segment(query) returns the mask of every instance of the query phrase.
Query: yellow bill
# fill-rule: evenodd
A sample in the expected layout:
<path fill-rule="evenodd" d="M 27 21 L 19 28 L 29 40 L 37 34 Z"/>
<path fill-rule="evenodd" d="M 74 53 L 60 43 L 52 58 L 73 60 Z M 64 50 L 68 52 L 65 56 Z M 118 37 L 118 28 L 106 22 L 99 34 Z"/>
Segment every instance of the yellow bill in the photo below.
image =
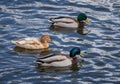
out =
<path fill-rule="evenodd" d="M 90 19 L 87 18 L 85 21 L 87 24 L 90 24 Z"/>
<path fill-rule="evenodd" d="M 84 56 L 83 53 L 79 53 L 81 54 L 79 55 L 83 57 Z"/>

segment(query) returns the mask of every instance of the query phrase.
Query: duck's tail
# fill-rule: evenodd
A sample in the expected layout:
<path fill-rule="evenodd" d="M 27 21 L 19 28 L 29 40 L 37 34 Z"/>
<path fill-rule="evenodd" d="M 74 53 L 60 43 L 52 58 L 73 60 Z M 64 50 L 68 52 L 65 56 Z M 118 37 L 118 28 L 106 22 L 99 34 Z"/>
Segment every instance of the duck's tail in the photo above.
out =
<path fill-rule="evenodd" d="M 53 23 L 54 23 L 54 18 L 50 18 L 49 21 Z"/>
<path fill-rule="evenodd" d="M 41 65 L 46 62 L 40 60 L 39 58 L 36 62 L 36 63 Z"/>
<path fill-rule="evenodd" d="M 12 40 L 11 39 L 11 43 L 16 44 L 16 41 Z"/>

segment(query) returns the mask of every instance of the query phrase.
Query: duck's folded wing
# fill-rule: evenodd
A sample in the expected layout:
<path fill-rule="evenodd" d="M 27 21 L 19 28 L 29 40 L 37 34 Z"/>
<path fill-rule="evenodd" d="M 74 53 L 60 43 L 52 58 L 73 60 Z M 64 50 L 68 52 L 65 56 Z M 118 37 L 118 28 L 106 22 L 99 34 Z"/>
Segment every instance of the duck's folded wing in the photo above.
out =
<path fill-rule="evenodd" d="M 72 64 L 71 60 L 66 57 L 67 56 L 61 55 L 63 56 L 59 55 L 52 55 L 42 58 L 38 59 L 36 62 L 36 63 L 41 65 L 42 66 L 46 66 L 59 67 L 64 67 L 68 66 Z"/>
<path fill-rule="evenodd" d="M 71 60 L 67 59 L 66 59 L 62 61 L 59 61 L 53 62 L 48 65 L 50 65 L 54 67 L 66 67 L 71 65 L 72 64 Z"/>
<path fill-rule="evenodd" d="M 38 39 L 36 38 L 23 38 L 13 41 L 11 41 L 12 43 L 17 44 L 21 44 L 22 45 L 27 44 L 38 43 Z"/>
<path fill-rule="evenodd" d="M 58 22 L 53 24 L 55 26 L 61 27 L 65 28 L 63 27 L 68 28 L 78 28 L 78 23 L 72 22 L 70 23 Z"/>
<path fill-rule="evenodd" d="M 60 22 L 67 23 L 72 23 L 76 21 L 76 20 L 70 17 L 59 17 L 57 18 L 51 18 L 50 21 L 52 21 L 54 23 Z"/>
<path fill-rule="evenodd" d="M 66 59 L 67 59 L 67 57 L 62 55 L 50 55 L 52 56 L 48 56 L 41 58 L 38 59 L 37 62 L 49 63 L 57 61 L 62 61 Z"/>

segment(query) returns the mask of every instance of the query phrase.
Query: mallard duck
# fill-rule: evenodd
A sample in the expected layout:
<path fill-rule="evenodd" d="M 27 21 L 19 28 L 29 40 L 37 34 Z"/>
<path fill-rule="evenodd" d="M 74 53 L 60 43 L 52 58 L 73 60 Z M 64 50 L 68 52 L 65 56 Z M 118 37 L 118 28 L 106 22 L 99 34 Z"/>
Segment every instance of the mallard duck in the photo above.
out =
<path fill-rule="evenodd" d="M 67 55 L 63 54 L 54 54 L 41 58 L 40 58 L 36 61 L 38 65 L 39 64 L 41 65 L 39 66 L 46 67 L 64 67 L 72 65 L 72 63 L 74 60 L 75 58 L 76 60 L 76 55 L 78 55 L 82 56 L 80 48 L 76 47 L 75 47 L 71 50 L 70 51 L 69 58 Z"/>
<path fill-rule="evenodd" d="M 48 48 L 49 46 L 48 42 L 52 42 L 51 38 L 47 35 L 44 35 L 39 38 L 33 37 L 22 38 L 17 40 L 11 41 L 12 43 L 19 47 L 27 49 L 39 49 Z"/>
<path fill-rule="evenodd" d="M 87 22 L 85 23 L 90 23 L 90 20 L 88 19 L 86 14 L 82 13 L 80 13 L 77 17 L 77 19 L 70 17 L 60 17 L 54 18 L 50 18 L 51 23 L 52 21 L 52 26 L 50 27 L 54 27 L 57 28 L 55 27 L 60 28 L 83 28 L 84 26 L 84 22 L 83 21 Z"/>

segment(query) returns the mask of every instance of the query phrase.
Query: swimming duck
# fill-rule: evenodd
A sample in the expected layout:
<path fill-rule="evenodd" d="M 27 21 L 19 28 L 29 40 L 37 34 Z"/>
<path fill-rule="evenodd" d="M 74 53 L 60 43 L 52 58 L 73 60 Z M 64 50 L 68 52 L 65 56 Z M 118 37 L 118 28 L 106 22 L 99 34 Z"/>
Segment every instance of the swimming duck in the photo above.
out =
<path fill-rule="evenodd" d="M 52 42 L 51 38 L 47 35 L 44 35 L 39 38 L 32 37 L 22 38 L 17 40 L 11 41 L 12 43 L 19 47 L 27 49 L 39 49 L 48 48 L 49 46 L 48 42 Z"/>
<path fill-rule="evenodd" d="M 72 63 L 74 60 L 75 58 L 76 60 L 76 55 L 84 56 L 81 54 L 81 52 L 80 48 L 76 47 L 74 47 L 74 48 L 70 50 L 69 58 L 67 55 L 63 54 L 54 54 L 41 58 L 40 58 L 36 61 L 38 65 L 39 64 L 41 65 L 39 66 L 46 67 L 64 67 L 72 65 Z"/>
<path fill-rule="evenodd" d="M 90 22 L 90 20 L 88 19 L 86 14 L 82 13 L 80 13 L 77 17 L 77 19 L 70 17 L 63 17 L 51 18 L 50 20 L 52 23 L 51 27 L 56 28 L 83 28 L 84 26 L 84 22 L 82 21 L 84 21 L 89 24 Z"/>

